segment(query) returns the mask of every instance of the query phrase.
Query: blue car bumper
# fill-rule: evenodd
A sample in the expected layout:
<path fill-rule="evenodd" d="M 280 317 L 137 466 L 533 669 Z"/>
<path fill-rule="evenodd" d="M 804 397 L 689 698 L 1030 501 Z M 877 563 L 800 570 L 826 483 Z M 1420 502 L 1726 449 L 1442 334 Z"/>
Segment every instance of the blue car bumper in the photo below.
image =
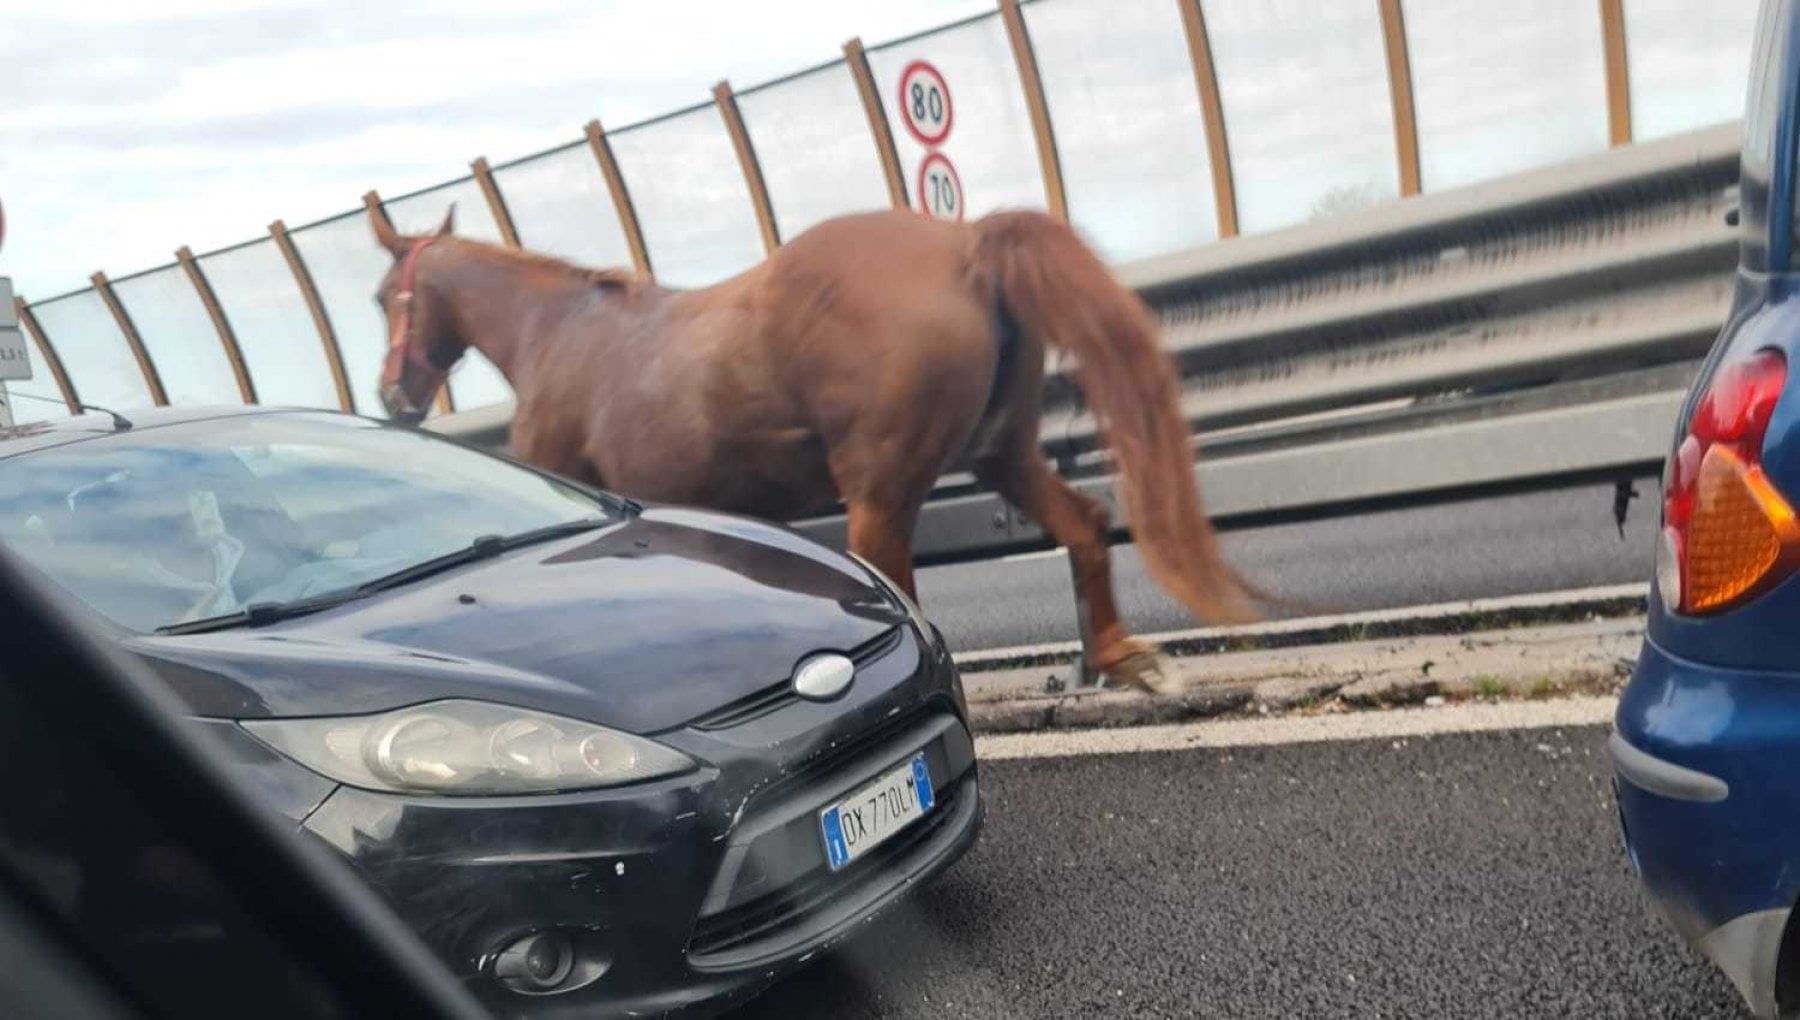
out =
<path fill-rule="evenodd" d="M 1778 1006 L 1793 1008 L 1792 990 L 1782 986 L 1783 944 L 1800 886 L 1800 781 L 1800 674 L 1725 670 L 1681 660 L 1646 640 L 1633 677 L 1621 699 L 1611 746 L 1624 839 L 1633 867 L 1671 924 L 1730 977 L 1758 1017 L 1782 1016 Z"/>

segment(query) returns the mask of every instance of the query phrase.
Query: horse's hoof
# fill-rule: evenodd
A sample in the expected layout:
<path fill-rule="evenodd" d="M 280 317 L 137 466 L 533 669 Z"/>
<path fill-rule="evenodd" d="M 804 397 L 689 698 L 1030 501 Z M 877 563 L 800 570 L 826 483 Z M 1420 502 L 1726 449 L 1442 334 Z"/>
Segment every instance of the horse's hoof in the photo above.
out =
<path fill-rule="evenodd" d="M 1185 692 L 1185 685 L 1168 667 L 1166 659 L 1148 650 L 1133 653 L 1117 663 L 1106 668 L 1104 672 L 1108 679 L 1121 685 L 1138 689 L 1155 696 L 1174 696 Z"/>

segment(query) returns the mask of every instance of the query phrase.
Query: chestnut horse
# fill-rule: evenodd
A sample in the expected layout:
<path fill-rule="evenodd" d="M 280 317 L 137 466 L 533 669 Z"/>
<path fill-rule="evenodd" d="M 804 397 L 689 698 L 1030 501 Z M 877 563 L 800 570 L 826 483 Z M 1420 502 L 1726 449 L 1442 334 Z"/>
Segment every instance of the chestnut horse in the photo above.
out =
<path fill-rule="evenodd" d="M 517 394 L 509 441 L 515 456 L 546 469 L 638 498 L 787 521 L 845 506 L 849 547 L 916 599 L 911 548 L 916 519 L 940 475 L 964 466 L 1070 550 L 1093 666 L 1112 680 L 1162 694 L 1179 688 L 1155 650 L 1127 633 L 1116 608 L 1110 577 L 1107 510 L 1053 473 L 1041 452 L 1038 434 L 1047 346 L 1073 357 L 1075 377 L 1114 454 L 1131 529 L 1153 578 L 1196 616 L 1213 623 L 1250 621 L 1262 596 L 1223 561 L 1194 481 L 1189 433 L 1177 406 L 1178 380 L 1150 312 L 1067 226 L 1042 213 L 1009 210 L 964 225 L 890 210 L 836 218 L 796 236 L 744 274 L 702 290 L 669 290 L 623 270 L 593 269 L 451 236 L 451 217 L 433 236 L 403 237 L 380 215 L 371 216 L 379 241 L 396 259 L 377 292 L 391 329 L 381 396 L 393 418 L 417 423 L 465 349 L 477 348 L 501 371 Z"/>

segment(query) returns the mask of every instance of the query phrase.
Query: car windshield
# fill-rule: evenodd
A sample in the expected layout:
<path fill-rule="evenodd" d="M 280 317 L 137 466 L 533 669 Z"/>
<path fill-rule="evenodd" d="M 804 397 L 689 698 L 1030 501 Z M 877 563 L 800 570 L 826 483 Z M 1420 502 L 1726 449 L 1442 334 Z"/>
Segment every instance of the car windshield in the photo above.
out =
<path fill-rule="evenodd" d="M 0 541 L 104 618 L 140 633 L 243 611 L 248 606 L 327 598 L 460 550 L 487 536 L 512 536 L 615 517 L 616 510 L 586 493 L 506 462 L 427 435 L 348 416 L 282 414 L 223 418 L 129 432 L 12 458 L 0 470 Z"/>

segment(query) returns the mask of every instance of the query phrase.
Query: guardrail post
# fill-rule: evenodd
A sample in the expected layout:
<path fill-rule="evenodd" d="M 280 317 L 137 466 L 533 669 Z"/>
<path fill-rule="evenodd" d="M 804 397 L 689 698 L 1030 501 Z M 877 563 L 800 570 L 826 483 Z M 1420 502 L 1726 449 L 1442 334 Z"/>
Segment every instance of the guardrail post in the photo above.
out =
<path fill-rule="evenodd" d="M 386 211 L 384 203 L 377 191 L 372 189 L 364 194 L 364 205 L 371 219 L 378 218 L 385 222 L 389 228 L 393 230 L 393 223 Z M 436 405 L 439 412 L 444 414 L 453 413 L 455 409 L 454 399 L 451 393 L 447 376 L 445 382 L 439 389 L 436 400 Z"/>
<path fill-rule="evenodd" d="M 1033 47 L 1017 0 L 999 0 L 999 7 L 1015 60 L 1036 141 L 1048 208 L 1057 218 L 1068 221 L 1067 199 L 1058 151 Z"/>
<path fill-rule="evenodd" d="M 1602 26 L 1605 63 L 1610 144 L 1615 147 L 1631 144 L 1633 136 L 1632 116 L 1629 83 L 1629 70 L 1623 0 L 1598 0 Z"/>
<path fill-rule="evenodd" d="M 1180 8 L 1198 92 L 1211 165 L 1219 237 L 1223 239 L 1238 236 L 1239 228 L 1233 174 L 1218 82 L 1204 19 L 1198 0 L 1176 0 Z"/>
<path fill-rule="evenodd" d="M 715 104 L 720 113 L 732 142 L 737 159 L 745 179 L 766 252 L 772 253 L 781 243 L 767 187 L 756 152 L 729 82 L 722 80 L 713 89 Z"/>
<path fill-rule="evenodd" d="M 858 38 L 853 38 L 844 44 L 843 49 L 847 66 L 855 82 L 888 189 L 891 206 L 896 209 L 907 209 L 910 205 L 902 169 L 889 122 L 862 41 Z"/>
<path fill-rule="evenodd" d="M 302 295 L 319 336 L 342 410 L 353 413 L 355 405 L 338 339 L 311 274 L 282 220 L 276 220 L 269 226 L 270 233 L 288 266 Z"/>
<path fill-rule="evenodd" d="M 1410 59 L 1401 0 L 1380 0 L 1380 12 L 1386 56 L 1394 130 L 1400 193 L 1403 198 L 1421 193 L 1421 169 Z"/>
<path fill-rule="evenodd" d="M 71 416 L 79 415 L 82 410 L 77 390 L 73 384 L 60 357 L 23 296 L 14 295 L 14 308 L 21 327 L 37 346 L 54 380 Z"/>
<path fill-rule="evenodd" d="M 471 171 L 482 193 L 504 243 L 508 248 L 519 249 L 521 245 L 517 231 L 501 191 L 493 176 L 491 168 L 485 157 L 478 157 L 471 164 Z"/>
<path fill-rule="evenodd" d="M 627 241 L 635 269 L 643 276 L 654 277 L 653 266 L 634 205 L 601 123 L 597 119 L 589 122 L 585 127 L 586 138 L 602 172 Z"/>
<path fill-rule="evenodd" d="M 90 276 L 90 282 L 113 318 L 137 363 L 154 406 L 164 406 L 168 404 L 167 394 L 159 373 L 132 319 L 114 292 L 108 279 L 103 272 L 96 272 Z"/>
<path fill-rule="evenodd" d="M 189 247 L 183 246 L 174 255 L 198 296 L 221 342 L 243 401 L 247 406 L 259 403 L 256 390 L 234 330 L 205 274 Z"/>

